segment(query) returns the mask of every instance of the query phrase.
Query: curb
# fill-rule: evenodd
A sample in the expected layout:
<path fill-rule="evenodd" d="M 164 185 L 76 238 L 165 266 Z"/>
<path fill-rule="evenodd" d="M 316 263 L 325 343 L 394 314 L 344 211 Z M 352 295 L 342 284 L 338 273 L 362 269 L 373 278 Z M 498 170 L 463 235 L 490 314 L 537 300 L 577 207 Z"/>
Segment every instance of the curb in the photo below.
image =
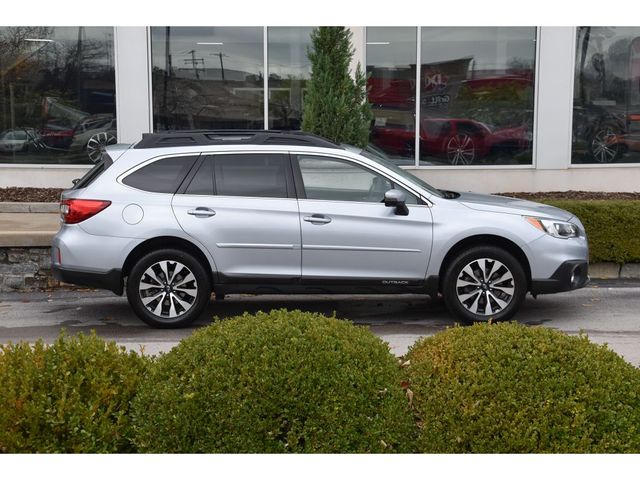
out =
<path fill-rule="evenodd" d="M 52 213 L 54 214 L 59 213 L 59 203 L 41 202 L 0 202 L 0 213 Z"/>

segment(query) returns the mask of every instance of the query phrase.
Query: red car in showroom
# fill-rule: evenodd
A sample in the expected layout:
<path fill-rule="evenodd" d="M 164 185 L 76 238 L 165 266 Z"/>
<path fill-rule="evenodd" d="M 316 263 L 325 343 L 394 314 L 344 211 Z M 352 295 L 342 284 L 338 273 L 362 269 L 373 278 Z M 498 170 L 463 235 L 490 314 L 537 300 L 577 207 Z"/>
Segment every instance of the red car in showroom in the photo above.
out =
<path fill-rule="evenodd" d="M 531 140 L 531 131 L 527 125 L 495 129 L 486 124 L 471 119 L 453 118 L 423 118 L 421 122 L 420 135 L 420 147 L 421 157 L 428 156 L 434 156 L 446 159 L 451 165 L 470 165 L 475 161 L 492 153 L 513 154 L 530 148 Z M 378 125 L 373 128 L 371 141 L 390 155 L 414 156 L 415 148 L 414 132 L 412 126 L 393 125 Z"/>

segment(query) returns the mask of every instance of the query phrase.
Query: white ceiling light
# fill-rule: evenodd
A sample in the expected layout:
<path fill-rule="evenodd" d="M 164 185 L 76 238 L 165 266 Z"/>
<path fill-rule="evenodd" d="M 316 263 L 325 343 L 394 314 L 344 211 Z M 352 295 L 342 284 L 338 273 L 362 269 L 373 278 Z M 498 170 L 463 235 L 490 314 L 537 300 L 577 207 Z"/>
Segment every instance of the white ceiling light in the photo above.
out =
<path fill-rule="evenodd" d="M 388 45 L 392 42 L 366 42 L 367 45 Z"/>
<path fill-rule="evenodd" d="M 46 42 L 50 43 L 55 41 L 54 40 L 48 39 L 26 38 L 25 41 L 32 42 Z"/>
<path fill-rule="evenodd" d="M 224 43 L 222 42 L 197 42 L 197 45 L 224 45 Z"/>

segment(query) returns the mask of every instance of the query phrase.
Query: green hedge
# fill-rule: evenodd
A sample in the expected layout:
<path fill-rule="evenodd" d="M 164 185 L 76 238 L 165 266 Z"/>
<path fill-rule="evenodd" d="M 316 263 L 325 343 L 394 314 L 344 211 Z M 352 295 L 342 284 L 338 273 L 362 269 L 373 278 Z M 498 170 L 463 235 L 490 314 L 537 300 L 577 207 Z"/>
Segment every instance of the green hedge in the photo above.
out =
<path fill-rule="evenodd" d="M 541 202 L 567 210 L 576 215 L 583 222 L 588 236 L 591 262 L 614 262 L 619 263 L 640 262 L 640 201 L 630 200 L 564 200 L 548 199 Z"/>
<path fill-rule="evenodd" d="M 253 452 L 266 453 L 289 452 L 395 452 L 410 451 L 415 427 L 406 396 L 401 387 L 399 363 L 384 343 L 367 329 L 318 314 L 295 311 L 278 310 L 267 313 L 247 314 L 215 323 L 197 331 L 156 362 L 134 402 L 134 417 L 137 447 L 144 452 Z"/>
<path fill-rule="evenodd" d="M 532 328 L 512 323 L 499 323 L 453 328 L 417 342 L 406 355 L 410 362 L 407 372 L 410 387 L 414 393 L 413 404 L 421 426 L 417 448 L 422 452 L 551 453 L 640 452 L 640 371 L 607 348 L 590 343 L 585 336 L 574 337 L 544 327 Z"/>
<path fill-rule="evenodd" d="M 192 334 L 171 351 L 152 361 L 92 335 L 60 336 L 53 345 L 22 343 L 0 347 L 0 452 L 342 452 L 500 452 L 607 453 L 640 451 L 640 371 L 604 346 L 593 345 L 585 336 L 572 336 L 544 327 L 531 328 L 513 323 L 485 324 L 453 328 L 420 340 L 410 348 L 403 369 L 384 343 L 367 329 L 318 314 L 281 310 L 219 321 Z"/>
<path fill-rule="evenodd" d="M 0 347 L 0 452 L 47 452 L 74 452 L 81 453 L 134 451 L 130 418 L 130 403 L 146 370 L 147 359 L 132 352 L 128 353 L 113 342 L 108 343 L 93 334 L 89 336 L 82 335 L 67 337 L 63 334 L 49 347 L 40 340 L 34 346 L 24 342 Z"/>

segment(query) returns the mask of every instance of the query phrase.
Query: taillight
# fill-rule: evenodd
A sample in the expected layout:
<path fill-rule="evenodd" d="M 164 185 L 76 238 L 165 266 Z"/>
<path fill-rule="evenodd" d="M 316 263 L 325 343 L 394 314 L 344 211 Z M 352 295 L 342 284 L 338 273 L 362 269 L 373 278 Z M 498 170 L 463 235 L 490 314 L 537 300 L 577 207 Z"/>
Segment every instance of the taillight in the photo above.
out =
<path fill-rule="evenodd" d="M 109 206 L 111 203 L 110 201 L 98 200 L 70 199 L 61 200 L 60 208 L 61 216 L 63 223 L 68 224 L 75 224 L 83 221 L 95 215 Z"/>

